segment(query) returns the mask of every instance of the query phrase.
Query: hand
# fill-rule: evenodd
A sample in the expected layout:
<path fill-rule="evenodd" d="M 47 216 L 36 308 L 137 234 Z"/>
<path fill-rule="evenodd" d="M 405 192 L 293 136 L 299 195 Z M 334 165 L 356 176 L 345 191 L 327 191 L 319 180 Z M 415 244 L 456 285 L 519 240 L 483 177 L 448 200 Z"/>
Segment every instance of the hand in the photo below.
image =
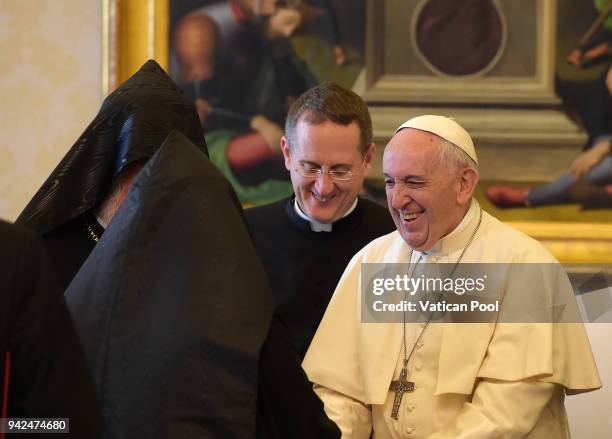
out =
<path fill-rule="evenodd" d="M 566 57 L 567 62 L 577 67 L 581 67 L 583 62 L 583 52 L 578 49 L 574 49 L 573 51 L 568 54 L 567 59 Z"/>
<path fill-rule="evenodd" d="M 195 102 L 196 109 L 201 122 L 202 123 L 204 123 L 211 112 L 212 110 L 212 106 L 205 100 L 201 98 L 197 98 Z"/>
<path fill-rule="evenodd" d="M 280 152 L 280 140 L 283 135 L 283 131 L 281 127 L 275 123 L 260 115 L 256 115 L 251 120 L 251 128 L 262 136 L 273 152 Z"/>
<path fill-rule="evenodd" d="M 612 52 L 612 48 L 608 42 L 604 42 L 588 50 L 584 54 L 584 58 L 587 60 L 592 60 L 599 57 L 611 54 Z"/>
<path fill-rule="evenodd" d="M 602 140 L 594 145 L 592 148 L 582 153 L 574 160 L 570 166 L 570 172 L 576 180 L 584 176 L 587 172 L 601 161 L 606 155 L 610 153 L 610 140 Z"/>

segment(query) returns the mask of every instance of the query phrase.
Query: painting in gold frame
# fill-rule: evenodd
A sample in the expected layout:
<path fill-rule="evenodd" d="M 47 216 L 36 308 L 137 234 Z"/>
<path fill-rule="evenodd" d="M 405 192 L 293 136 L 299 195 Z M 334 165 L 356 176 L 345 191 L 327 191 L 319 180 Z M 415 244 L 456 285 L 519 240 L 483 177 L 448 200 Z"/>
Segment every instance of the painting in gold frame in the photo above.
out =
<path fill-rule="evenodd" d="M 365 0 L 337 3 L 332 8 L 330 0 L 304 0 L 303 5 L 292 1 L 276 5 L 276 0 L 171 0 L 166 2 L 154 1 L 110 2 L 109 25 L 115 27 L 115 32 L 109 31 L 109 52 L 118 54 L 119 62 L 111 66 L 110 83 L 123 80 L 147 58 L 159 53 L 156 58 L 186 95 L 195 102 L 205 133 L 211 160 L 231 183 L 240 201 L 246 206 L 264 204 L 290 196 L 293 192 L 289 175 L 279 146 L 289 106 L 300 94 L 321 81 L 328 80 L 350 87 L 362 67 L 363 35 L 355 37 L 352 29 L 364 29 Z M 135 57 L 129 54 L 140 53 L 140 59 L 126 69 Z M 339 42 L 339 24 L 343 24 L 342 43 Z M 338 57 L 338 51 L 345 52 L 346 56 Z M 355 7 L 359 2 L 363 7 Z"/>
<path fill-rule="evenodd" d="M 155 58 L 163 67 L 168 68 L 169 34 L 169 0 L 103 0 L 103 81 L 105 94 L 128 77 L 148 58 Z M 368 0 L 367 62 L 363 82 L 355 87 L 370 102 L 374 123 L 375 136 L 378 144 L 385 144 L 398 122 L 415 113 L 431 110 L 420 104 L 428 90 L 417 89 L 415 95 L 404 97 L 404 102 L 397 102 L 398 88 L 405 87 L 416 80 L 410 75 L 388 75 L 377 61 L 381 49 L 374 37 L 380 34 L 378 26 L 384 25 L 384 18 L 377 14 L 393 5 L 393 1 Z M 506 221 L 542 242 L 564 263 L 606 264 L 612 262 L 612 224 L 602 221 L 534 220 L 519 213 Z M 539 78 L 531 82 L 540 88 L 542 99 L 555 99 L 550 93 L 551 85 L 546 78 L 541 77 L 542 69 L 550 68 L 550 60 L 555 50 L 554 41 L 549 37 L 554 30 L 554 23 L 546 22 L 556 10 L 557 0 L 536 0 L 536 5 L 545 23 L 536 29 L 541 33 L 540 48 L 549 64 L 538 69 Z M 457 118 L 471 130 L 479 133 L 476 137 L 477 144 L 481 138 L 487 140 L 487 135 L 473 126 L 480 120 L 468 110 Z M 489 92 L 484 94 L 485 99 L 494 99 L 497 92 L 508 85 L 502 80 L 488 88 Z M 453 106 L 460 97 L 444 103 L 437 87 L 433 87 L 437 108 L 446 104 Z M 546 120 L 560 129 L 567 129 L 567 125 L 554 114 L 549 113 Z M 485 149 L 484 156 L 499 158 L 500 150 Z M 507 146 L 513 139 L 502 139 L 500 146 Z M 499 120 L 508 119 L 508 115 L 501 112 Z M 526 142 L 522 153 L 533 146 Z M 457 87 L 457 83 L 450 82 L 446 87 Z M 393 96 L 391 100 L 385 98 L 385 94 Z M 495 116 L 486 119 L 495 122 Z"/>

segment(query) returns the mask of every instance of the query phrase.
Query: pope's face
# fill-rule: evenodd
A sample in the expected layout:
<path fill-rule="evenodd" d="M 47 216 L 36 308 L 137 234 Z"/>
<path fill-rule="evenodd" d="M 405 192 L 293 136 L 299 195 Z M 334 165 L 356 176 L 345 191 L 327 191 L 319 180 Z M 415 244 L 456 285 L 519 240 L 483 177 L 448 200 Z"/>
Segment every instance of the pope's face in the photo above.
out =
<path fill-rule="evenodd" d="M 383 168 L 388 206 L 398 231 L 407 244 L 415 250 L 424 251 L 432 247 L 438 241 L 452 231 L 460 222 L 465 212 L 465 205 L 459 201 L 460 181 L 456 167 L 452 164 L 439 162 L 437 154 L 439 137 L 424 131 L 409 128 L 402 130 L 391 139 L 384 152 Z"/>
<path fill-rule="evenodd" d="M 310 124 L 301 118 L 296 125 L 294 145 L 290 145 L 284 136 L 281 144 L 286 166 L 290 172 L 296 199 L 303 212 L 311 218 L 322 223 L 331 223 L 343 217 L 353 204 L 362 187 L 363 181 L 370 168 L 375 151 L 375 146 L 371 145 L 364 157 L 360 151 L 360 133 L 358 124 L 354 122 L 346 126 L 334 123 L 328 120 L 319 124 Z M 341 181 L 331 178 L 328 174 L 320 174 L 315 178 L 305 177 L 299 173 L 299 168 L 345 171 L 354 172 L 351 180 Z"/>

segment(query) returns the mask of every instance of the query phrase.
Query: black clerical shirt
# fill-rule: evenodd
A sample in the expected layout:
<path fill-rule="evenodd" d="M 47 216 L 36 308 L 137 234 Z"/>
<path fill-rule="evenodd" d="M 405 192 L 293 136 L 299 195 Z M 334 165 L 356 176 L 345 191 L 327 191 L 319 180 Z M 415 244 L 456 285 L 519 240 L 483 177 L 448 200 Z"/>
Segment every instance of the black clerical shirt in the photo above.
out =
<path fill-rule="evenodd" d="M 393 222 L 387 209 L 373 202 L 360 198 L 353 212 L 334 223 L 331 232 L 315 232 L 311 230 L 310 223 L 298 215 L 294 208 L 294 197 L 266 205 L 246 210 L 245 214 L 260 257 L 273 290 L 276 309 L 276 313 L 287 327 L 291 338 L 301 357 L 303 358 L 322 318 L 328 303 L 345 268 L 353 255 L 375 238 L 391 232 L 395 229 Z"/>

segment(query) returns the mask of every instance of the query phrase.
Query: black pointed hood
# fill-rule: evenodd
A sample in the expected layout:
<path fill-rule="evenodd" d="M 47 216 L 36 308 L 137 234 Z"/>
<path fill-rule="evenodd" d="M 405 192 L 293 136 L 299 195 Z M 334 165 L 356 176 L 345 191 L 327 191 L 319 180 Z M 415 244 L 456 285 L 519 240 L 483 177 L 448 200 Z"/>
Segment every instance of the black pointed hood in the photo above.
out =
<path fill-rule="evenodd" d="M 150 159 L 171 130 L 180 130 L 194 143 L 206 151 L 205 141 L 195 106 L 174 83 L 162 68 L 154 60 L 149 60 L 133 75 L 105 99 L 99 112 L 35 195 L 16 221 L 35 230 L 39 235 L 43 235 L 97 205 L 107 192 L 114 177 L 127 165 L 137 160 Z"/>

